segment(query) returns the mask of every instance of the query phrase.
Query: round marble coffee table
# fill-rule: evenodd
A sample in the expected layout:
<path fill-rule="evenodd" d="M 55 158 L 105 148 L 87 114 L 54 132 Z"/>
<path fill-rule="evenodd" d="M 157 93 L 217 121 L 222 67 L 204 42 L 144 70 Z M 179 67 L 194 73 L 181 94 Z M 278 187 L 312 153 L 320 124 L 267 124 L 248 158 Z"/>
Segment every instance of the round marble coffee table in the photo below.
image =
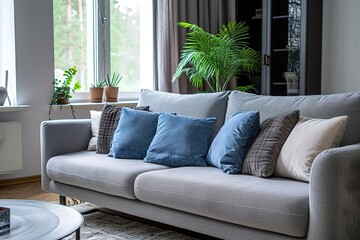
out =
<path fill-rule="evenodd" d="M 43 239 L 61 239 L 75 232 L 76 230 L 76 239 L 80 239 L 80 228 L 83 223 L 83 216 L 77 211 L 65 206 L 49 202 L 30 200 L 24 200 L 0 199 L 0 206 L 3 207 L 10 208 L 10 230 L 4 233 L 0 234 L 0 239 L 27 240 L 34 239 L 38 240 Z"/>

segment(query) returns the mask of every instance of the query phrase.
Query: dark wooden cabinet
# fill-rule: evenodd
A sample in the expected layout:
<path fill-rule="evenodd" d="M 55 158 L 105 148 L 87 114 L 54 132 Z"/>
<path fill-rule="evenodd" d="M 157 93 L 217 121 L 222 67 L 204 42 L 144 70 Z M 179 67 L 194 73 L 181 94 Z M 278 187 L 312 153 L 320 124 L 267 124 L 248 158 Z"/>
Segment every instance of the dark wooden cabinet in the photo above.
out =
<path fill-rule="evenodd" d="M 250 27 L 250 43 L 252 47 L 262 53 L 263 59 L 262 72 L 251 76 L 249 81 L 244 84 L 254 83 L 260 93 L 266 95 L 292 95 L 319 94 L 321 91 L 321 57 L 322 35 L 322 0 L 254 0 L 247 3 L 239 2 L 237 13 L 239 21 L 246 21 Z M 242 79 L 243 83 L 247 80 Z"/>

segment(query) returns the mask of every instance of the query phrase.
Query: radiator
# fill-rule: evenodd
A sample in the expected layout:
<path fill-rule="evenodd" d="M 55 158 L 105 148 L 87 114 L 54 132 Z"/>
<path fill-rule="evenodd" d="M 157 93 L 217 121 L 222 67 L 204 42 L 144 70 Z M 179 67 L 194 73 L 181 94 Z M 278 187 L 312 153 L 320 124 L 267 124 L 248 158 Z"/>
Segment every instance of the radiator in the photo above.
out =
<path fill-rule="evenodd" d="M 21 126 L 21 122 L 4 122 L 0 124 L 0 174 L 3 174 L 23 169 L 22 168 L 22 145 Z"/>

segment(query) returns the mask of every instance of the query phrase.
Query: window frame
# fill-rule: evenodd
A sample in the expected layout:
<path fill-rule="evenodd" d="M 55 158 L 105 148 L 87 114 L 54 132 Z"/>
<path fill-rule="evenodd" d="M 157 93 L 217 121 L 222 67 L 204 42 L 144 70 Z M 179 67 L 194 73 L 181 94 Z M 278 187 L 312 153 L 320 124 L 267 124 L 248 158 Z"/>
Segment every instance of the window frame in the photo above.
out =
<path fill-rule="evenodd" d="M 91 2 L 92 6 L 90 7 L 92 11 L 88 11 L 91 15 L 91 17 L 87 16 L 87 20 L 90 25 L 91 23 L 92 35 L 92 39 L 88 39 L 89 46 L 86 48 L 94 48 L 91 52 L 88 49 L 88 54 L 91 54 L 93 61 L 87 65 L 92 67 L 93 76 L 90 77 L 93 78 L 101 79 L 105 78 L 106 74 L 111 72 L 111 60 L 110 43 L 111 39 L 110 32 L 110 23 L 109 19 L 110 13 L 110 0 L 92 0 Z M 121 101 L 138 100 L 140 93 L 141 89 L 134 91 L 121 91 L 120 87 L 118 100 Z M 72 102 L 88 102 L 90 98 L 89 88 L 86 90 L 78 91 L 72 94 Z M 151 79 L 152 77 L 152 89 L 155 89 L 154 64 L 151 65 L 153 69 Z M 152 54 L 152 59 L 154 59 L 154 51 Z"/>

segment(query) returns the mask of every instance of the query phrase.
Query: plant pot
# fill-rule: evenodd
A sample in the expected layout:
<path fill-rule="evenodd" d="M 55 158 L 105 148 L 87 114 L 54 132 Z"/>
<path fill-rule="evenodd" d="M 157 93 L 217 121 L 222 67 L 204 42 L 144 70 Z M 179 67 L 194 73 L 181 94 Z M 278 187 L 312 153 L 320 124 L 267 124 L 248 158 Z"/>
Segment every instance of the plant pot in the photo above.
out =
<path fill-rule="evenodd" d="M 93 103 L 101 103 L 103 98 L 103 88 L 92 88 L 91 86 L 90 91 L 90 101 Z"/>
<path fill-rule="evenodd" d="M 118 94 L 119 88 L 117 87 L 105 87 L 105 90 L 106 102 L 117 102 L 118 100 Z"/>
<path fill-rule="evenodd" d="M 299 95 L 299 88 L 298 84 L 299 80 L 298 81 L 299 77 L 297 72 L 284 72 L 283 75 L 284 79 L 285 78 L 287 85 L 287 95 L 291 96 L 298 95 Z"/>
<path fill-rule="evenodd" d="M 57 104 L 61 105 L 64 104 L 69 104 L 69 99 L 67 98 L 60 98 L 57 100 Z"/>

